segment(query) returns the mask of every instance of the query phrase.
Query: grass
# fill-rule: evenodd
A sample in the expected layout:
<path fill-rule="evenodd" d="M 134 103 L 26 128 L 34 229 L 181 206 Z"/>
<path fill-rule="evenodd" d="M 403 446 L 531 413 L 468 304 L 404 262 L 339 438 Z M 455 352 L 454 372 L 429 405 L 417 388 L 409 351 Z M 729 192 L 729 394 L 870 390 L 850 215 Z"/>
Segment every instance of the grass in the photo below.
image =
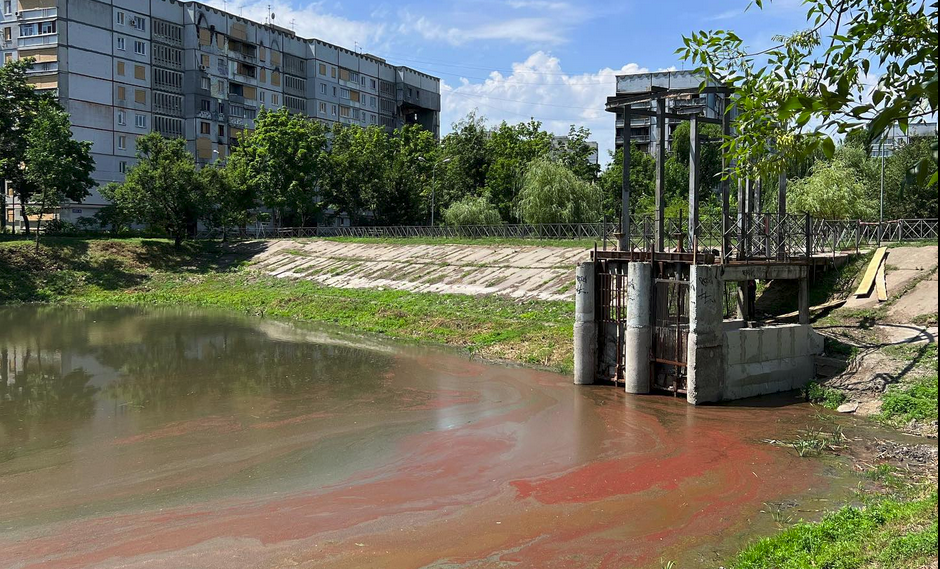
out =
<path fill-rule="evenodd" d="M 890 423 L 907 423 L 913 420 L 922 421 L 938 419 L 938 375 L 916 378 L 911 384 L 902 386 L 891 386 L 884 395 L 880 418 Z"/>
<path fill-rule="evenodd" d="M 938 524 L 937 511 L 937 492 L 935 488 L 929 494 L 912 499 L 899 496 L 879 497 L 862 507 L 848 506 L 827 515 L 818 523 L 798 523 L 775 536 L 763 539 L 747 547 L 730 564 L 730 569 L 803 569 L 818 568 L 841 569 L 914 569 L 922 566 L 937 555 Z"/>
<path fill-rule="evenodd" d="M 0 242 L 0 303 L 35 302 L 64 302 L 90 304 L 178 305 L 216 307 L 269 317 L 333 324 L 404 340 L 451 345 L 486 358 L 513 361 L 567 372 L 572 369 L 573 301 L 520 301 L 492 296 L 452 295 L 372 289 L 347 289 L 323 286 L 309 281 L 272 278 L 250 269 L 246 263 L 257 244 L 226 246 L 205 242 L 188 243 L 177 252 L 168 241 L 152 239 L 99 239 L 56 238 L 47 240 L 38 253 L 25 241 Z"/>
<path fill-rule="evenodd" d="M 816 382 L 810 382 L 805 388 L 804 394 L 808 401 L 819 404 L 829 409 L 835 409 L 845 402 L 847 396 L 841 391 L 823 386 Z"/>

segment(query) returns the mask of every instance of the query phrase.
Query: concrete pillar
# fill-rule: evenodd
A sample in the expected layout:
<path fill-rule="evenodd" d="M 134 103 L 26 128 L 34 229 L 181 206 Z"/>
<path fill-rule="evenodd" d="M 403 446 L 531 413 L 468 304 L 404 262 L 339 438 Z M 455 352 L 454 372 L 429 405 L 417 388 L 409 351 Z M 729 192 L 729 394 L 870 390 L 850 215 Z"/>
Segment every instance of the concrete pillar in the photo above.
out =
<path fill-rule="evenodd" d="M 574 345 L 574 383 L 581 385 L 594 383 L 596 371 L 597 349 L 597 324 L 595 320 L 595 262 L 584 262 L 577 265 L 576 272 L 575 302 Z"/>
<path fill-rule="evenodd" d="M 717 265 L 693 265 L 690 269 L 690 316 L 687 364 L 687 400 L 691 405 L 719 401 L 723 395 L 725 371 L 724 362 L 723 297 L 723 281 L 721 275 L 721 267 Z"/>
<path fill-rule="evenodd" d="M 624 341 L 625 387 L 627 393 L 644 394 L 650 392 L 650 353 L 652 342 L 652 316 L 651 312 L 652 290 L 652 263 L 630 262 L 628 266 L 627 285 L 627 317 Z"/>
<path fill-rule="evenodd" d="M 810 322 L 810 304 L 808 284 L 808 276 L 803 276 L 798 280 L 799 286 L 798 300 L 799 310 L 799 324 L 804 325 L 808 325 Z"/>

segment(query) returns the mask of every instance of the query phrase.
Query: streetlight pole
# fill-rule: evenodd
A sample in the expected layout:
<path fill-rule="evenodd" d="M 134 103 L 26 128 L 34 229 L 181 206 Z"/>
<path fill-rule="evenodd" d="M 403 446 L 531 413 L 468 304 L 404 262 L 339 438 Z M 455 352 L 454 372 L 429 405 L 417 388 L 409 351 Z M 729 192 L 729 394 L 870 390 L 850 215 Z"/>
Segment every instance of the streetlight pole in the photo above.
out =
<path fill-rule="evenodd" d="M 435 224 L 436 181 L 436 172 L 437 160 L 432 165 L 432 185 L 431 208 L 431 213 L 430 224 L 433 228 Z M 419 156 L 418 160 L 423 163 L 428 162 L 423 156 Z M 450 162 L 452 158 L 447 158 L 440 162 L 446 164 Z"/>

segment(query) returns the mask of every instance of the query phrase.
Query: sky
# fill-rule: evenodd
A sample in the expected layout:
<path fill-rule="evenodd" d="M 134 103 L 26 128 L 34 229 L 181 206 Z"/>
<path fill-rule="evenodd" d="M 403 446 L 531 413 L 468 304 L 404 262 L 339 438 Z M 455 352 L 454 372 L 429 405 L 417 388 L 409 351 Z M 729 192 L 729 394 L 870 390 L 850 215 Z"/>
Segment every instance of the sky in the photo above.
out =
<path fill-rule="evenodd" d="M 750 0 L 630 0 L 610 2 L 595 0 L 402 0 L 395 2 L 356 0 L 311 2 L 302 0 L 208 0 L 209 4 L 257 21 L 264 21 L 269 5 L 276 24 L 293 29 L 299 36 L 312 37 L 382 57 L 394 65 L 405 65 L 441 78 L 442 104 L 441 135 L 451 131 L 451 125 L 473 111 L 485 117 L 490 125 L 538 119 L 546 130 L 564 135 L 572 125 L 588 127 L 599 144 L 603 163 L 614 142 L 614 116 L 604 111 L 605 98 L 614 94 L 616 74 L 684 68 L 674 51 L 682 45 L 682 35 L 701 30 L 732 29 L 750 46 L 758 49 L 770 46 L 773 36 L 805 27 L 805 10 L 799 0 L 773 0 L 762 10 L 748 6 Z"/>

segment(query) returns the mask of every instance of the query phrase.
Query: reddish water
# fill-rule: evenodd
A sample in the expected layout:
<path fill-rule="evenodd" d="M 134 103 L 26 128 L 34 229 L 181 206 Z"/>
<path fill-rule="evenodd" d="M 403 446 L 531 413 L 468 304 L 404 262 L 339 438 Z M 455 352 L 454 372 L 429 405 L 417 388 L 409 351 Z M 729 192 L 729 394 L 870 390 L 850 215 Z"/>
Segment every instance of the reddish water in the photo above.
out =
<path fill-rule="evenodd" d="M 683 560 L 681 567 L 713 566 L 748 537 L 773 529 L 769 514 L 761 513 L 765 502 L 803 500 L 842 484 L 818 463 L 760 441 L 785 437 L 814 423 L 814 410 L 784 399 L 748 406 L 694 408 L 670 397 L 631 397 L 612 387 L 574 387 L 561 375 L 484 364 L 435 350 L 403 348 L 264 321 L 205 313 L 103 309 L 24 308 L 0 310 L 0 341 L 4 371 L 0 381 L 0 567 L 108 567 L 553 568 L 659 567 L 662 560 Z"/>

